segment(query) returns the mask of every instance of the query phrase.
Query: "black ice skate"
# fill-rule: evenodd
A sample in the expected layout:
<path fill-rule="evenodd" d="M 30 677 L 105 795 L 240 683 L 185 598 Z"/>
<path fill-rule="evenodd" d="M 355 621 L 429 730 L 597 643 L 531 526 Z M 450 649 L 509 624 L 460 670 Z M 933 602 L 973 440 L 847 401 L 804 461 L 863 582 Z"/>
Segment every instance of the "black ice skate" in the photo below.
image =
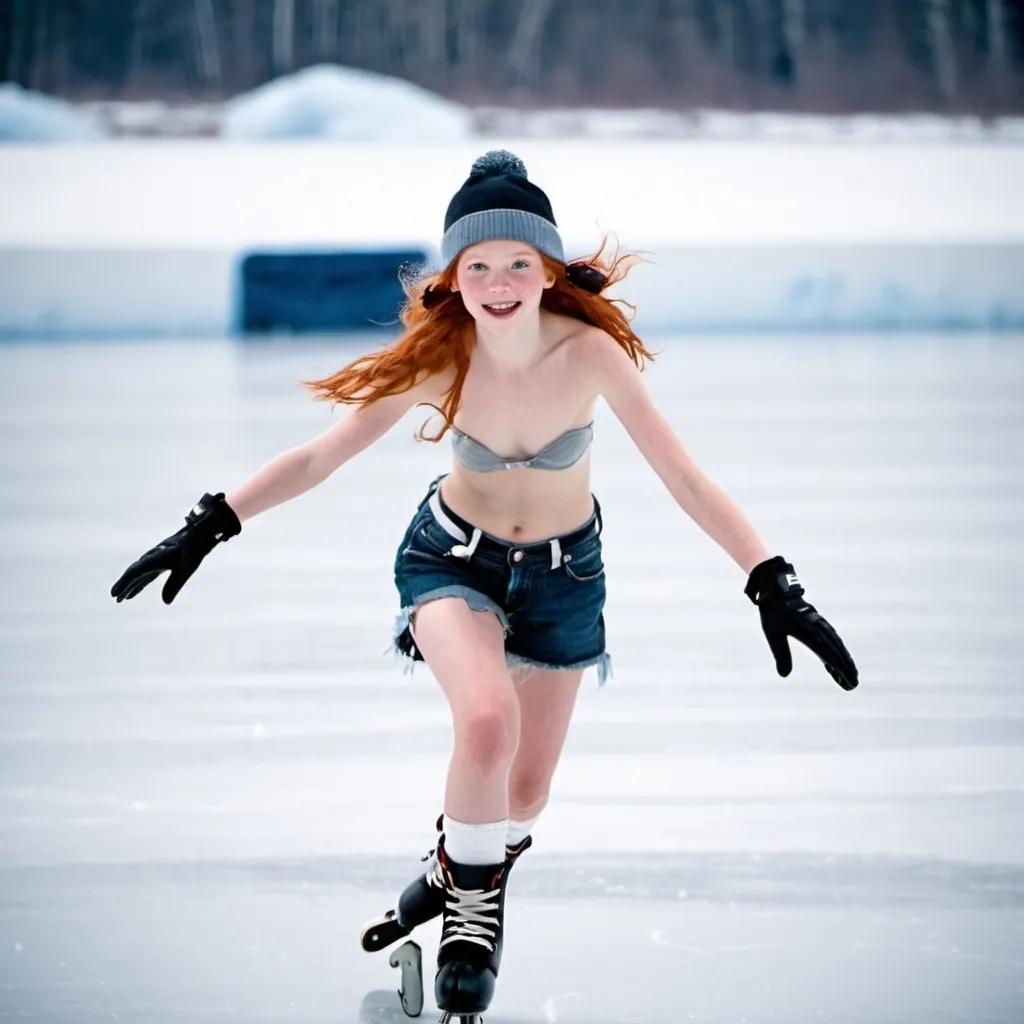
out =
<path fill-rule="evenodd" d="M 440 915 L 444 905 L 444 883 L 439 868 L 436 848 L 431 850 L 421 859 L 428 864 L 425 872 L 409 884 L 400 895 L 396 908 L 388 911 L 383 917 L 371 921 L 364 927 L 361 938 L 362 948 L 369 952 L 376 952 L 409 935 L 413 929 Z M 436 827 L 439 835 L 443 828 L 443 813 L 437 820 Z"/>
<path fill-rule="evenodd" d="M 421 859 L 428 864 L 425 872 L 409 884 L 401 894 L 396 908 L 388 911 L 385 915 L 370 922 L 364 927 L 361 937 L 362 948 L 369 952 L 376 952 L 407 936 L 417 927 L 439 916 L 443 911 L 445 899 L 444 879 L 441 874 L 436 849 L 432 849 Z M 506 861 L 509 868 L 532 843 L 532 838 L 528 836 L 514 847 L 506 847 Z M 436 822 L 437 831 L 441 834 L 443 827 L 443 814 Z"/>
<path fill-rule="evenodd" d="M 435 979 L 435 1000 L 442 1011 L 441 1024 L 457 1020 L 462 1024 L 479 1024 L 479 1017 L 489 1006 L 493 998 L 502 953 L 504 902 L 508 873 L 512 862 L 508 856 L 502 863 L 482 866 L 459 864 L 449 859 L 442 836 L 437 849 L 437 857 L 445 888 L 442 933 L 438 951 L 438 967 Z M 515 857 L 529 846 L 528 838 L 516 850 Z"/>

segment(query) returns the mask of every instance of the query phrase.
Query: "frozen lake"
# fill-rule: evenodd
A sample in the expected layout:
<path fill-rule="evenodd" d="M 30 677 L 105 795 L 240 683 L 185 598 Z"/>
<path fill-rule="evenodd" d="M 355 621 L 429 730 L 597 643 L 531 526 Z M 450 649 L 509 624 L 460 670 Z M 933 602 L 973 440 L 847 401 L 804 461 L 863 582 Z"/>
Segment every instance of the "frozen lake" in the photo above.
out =
<path fill-rule="evenodd" d="M 489 1024 L 723 1022 L 1018 1022 L 1024 1018 L 1024 643 L 1019 592 L 1024 572 L 1024 337 L 1022 336 L 650 337 L 662 354 L 648 372 L 651 390 L 701 465 L 741 503 L 771 547 L 796 563 L 812 601 L 837 626 L 861 668 L 861 688 L 844 694 L 801 648 L 791 678 L 778 679 L 738 569 L 678 509 L 606 408 L 598 409 L 593 485 L 605 511 L 609 644 L 615 674 L 602 691 L 588 672 L 549 807 L 510 883 L 505 959 Z M 424 667 L 409 676 L 385 653 L 397 604 L 390 572 L 395 545 L 428 482 L 447 465 L 449 447 L 414 444 L 419 411 L 316 491 L 260 517 L 207 561 L 170 609 L 156 588 L 118 607 L 108 588 L 130 561 L 173 530 L 202 491 L 227 490 L 276 453 L 327 427 L 332 414 L 296 384 L 342 365 L 373 341 L 222 341 L 0 346 L 0 1017 L 51 1022 L 277 1020 L 398 1023 L 397 971 L 357 947 L 360 925 L 389 906 L 432 843 L 451 738 L 445 702 Z M 430 966 L 437 932 L 418 935 Z"/>

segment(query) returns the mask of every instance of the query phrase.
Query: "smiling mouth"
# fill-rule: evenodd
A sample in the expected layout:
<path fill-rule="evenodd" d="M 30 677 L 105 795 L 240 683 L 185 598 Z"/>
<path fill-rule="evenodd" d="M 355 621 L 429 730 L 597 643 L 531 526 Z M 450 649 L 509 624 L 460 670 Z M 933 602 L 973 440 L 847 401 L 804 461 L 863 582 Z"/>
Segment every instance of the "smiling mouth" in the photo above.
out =
<path fill-rule="evenodd" d="M 483 307 L 490 315 L 497 317 L 506 317 L 511 316 L 518 308 L 522 304 L 518 301 L 490 304 L 484 304 Z"/>

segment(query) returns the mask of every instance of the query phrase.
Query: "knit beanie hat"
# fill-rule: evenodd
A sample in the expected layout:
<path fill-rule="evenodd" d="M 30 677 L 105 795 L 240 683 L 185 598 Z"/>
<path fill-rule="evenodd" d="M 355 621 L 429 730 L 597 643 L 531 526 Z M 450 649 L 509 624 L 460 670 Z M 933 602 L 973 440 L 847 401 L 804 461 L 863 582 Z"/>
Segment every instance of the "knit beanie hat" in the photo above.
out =
<path fill-rule="evenodd" d="M 555 259 L 564 261 L 563 247 L 549 199 L 540 188 L 528 180 L 526 168 L 521 159 L 506 150 L 494 150 L 486 153 L 474 162 L 469 176 L 450 202 L 445 217 L 441 251 L 443 261 L 447 265 L 467 246 L 494 239 L 512 239 L 526 243 Z"/>

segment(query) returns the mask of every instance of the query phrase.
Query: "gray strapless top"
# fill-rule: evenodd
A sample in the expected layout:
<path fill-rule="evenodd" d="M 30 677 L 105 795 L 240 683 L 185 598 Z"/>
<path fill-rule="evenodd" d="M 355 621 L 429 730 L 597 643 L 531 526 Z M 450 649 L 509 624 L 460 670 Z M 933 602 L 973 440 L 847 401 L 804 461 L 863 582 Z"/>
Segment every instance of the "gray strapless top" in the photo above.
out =
<path fill-rule="evenodd" d="M 488 472 L 507 469 L 524 468 L 547 470 L 560 470 L 569 468 L 582 458 L 593 440 L 593 421 L 586 426 L 569 430 L 553 441 L 534 456 L 520 460 L 506 460 L 493 453 L 489 448 L 463 432 L 453 425 L 451 429 L 453 453 L 457 459 L 466 469 L 477 472 Z"/>

